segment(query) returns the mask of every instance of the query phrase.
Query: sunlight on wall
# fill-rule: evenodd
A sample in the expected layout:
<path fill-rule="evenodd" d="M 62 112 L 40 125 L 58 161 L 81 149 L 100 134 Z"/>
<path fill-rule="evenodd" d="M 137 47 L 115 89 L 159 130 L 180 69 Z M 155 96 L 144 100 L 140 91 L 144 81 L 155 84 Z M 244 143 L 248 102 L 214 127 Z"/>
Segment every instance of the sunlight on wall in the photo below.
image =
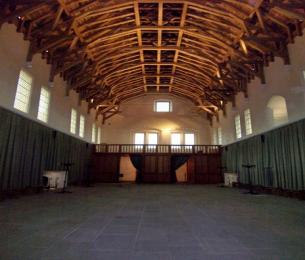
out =
<path fill-rule="evenodd" d="M 284 97 L 280 96 L 272 96 L 267 105 L 267 109 L 268 108 L 272 110 L 272 115 L 273 123 L 276 124 L 284 123 L 288 121 L 288 114 L 286 101 Z"/>
<path fill-rule="evenodd" d="M 120 159 L 120 171 L 121 177 L 120 175 L 119 181 L 124 182 L 134 182 L 136 179 L 136 169 L 133 165 L 131 161 L 129 156 L 122 156 Z"/>

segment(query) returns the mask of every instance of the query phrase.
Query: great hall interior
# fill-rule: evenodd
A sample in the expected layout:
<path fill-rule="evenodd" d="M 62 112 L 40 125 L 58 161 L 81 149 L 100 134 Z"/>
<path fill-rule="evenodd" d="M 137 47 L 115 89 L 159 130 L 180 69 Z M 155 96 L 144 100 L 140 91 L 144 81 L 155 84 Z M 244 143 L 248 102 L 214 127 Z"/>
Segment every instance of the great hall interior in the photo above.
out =
<path fill-rule="evenodd" d="M 0 0 L 0 259 L 162 259 L 235 259 L 305 259 L 305 25 L 305 0 L 20 0 Z"/>

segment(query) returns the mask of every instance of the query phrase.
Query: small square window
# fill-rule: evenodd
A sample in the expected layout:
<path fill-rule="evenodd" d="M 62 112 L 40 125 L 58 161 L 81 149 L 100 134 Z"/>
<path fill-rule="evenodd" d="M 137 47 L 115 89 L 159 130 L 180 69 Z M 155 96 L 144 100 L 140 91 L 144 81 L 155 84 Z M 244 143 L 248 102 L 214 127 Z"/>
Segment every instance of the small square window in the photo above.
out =
<path fill-rule="evenodd" d="M 143 145 L 144 143 L 145 136 L 144 133 L 135 133 L 134 139 L 134 143 L 139 145 Z"/>
<path fill-rule="evenodd" d="M 134 136 L 134 144 L 136 144 L 135 148 L 137 148 L 135 149 L 139 151 L 137 152 L 141 152 L 143 148 L 143 146 L 145 142 L 145 134 L 143 133 L 135 133 Z"/>
<path fill-rule="evenodd" d="M 148 144 L 151 145 L 157 145 L 158 143 L 158 134 L 156 133 L 148 133 Z"/>
<path fill-rule="evenodd" d="M 185 145 L 194 145 L 195 143 L 195 135 L 192 133 L 186 133 L 184 137 L 185 141 L 184 139 Z"/>
<path fill-rule="evenodd" d="M 154 110 L 156 112 L 171 112 L 172 110 L 172 106 L 171 101 L 161 100 L 159 101 L 155 101 Z"/>
<path fill-rule="evenodd" d="M 171 136 L 171 144 L 174 145 L 180 145 L 181 143 L 181 134 L 179 133 L 172 133 Z"/>
<path fill-rule="evenodd" d="M 156 133 L 148 133 L 147 135 L 148 147 L 147 145 L 148 151 L 153 152 L 156 148 L 157 143 L 158 145 L 158 134 Z"/>

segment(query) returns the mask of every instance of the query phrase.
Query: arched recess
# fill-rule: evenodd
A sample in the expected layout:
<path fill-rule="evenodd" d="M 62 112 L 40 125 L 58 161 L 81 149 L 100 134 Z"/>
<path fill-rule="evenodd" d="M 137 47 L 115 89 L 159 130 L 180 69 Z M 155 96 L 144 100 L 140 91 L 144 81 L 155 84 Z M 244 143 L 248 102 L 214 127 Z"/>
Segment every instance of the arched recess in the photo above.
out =
<path fill-rule="evenodd" d="M 288 112 L 287 108 L 286 99 L 282 96 L 272 96 L 268 102 L 267 107 L 268 108 L 269 108 L 271 112 L 271 116 L 273 124 L 276 125 L 282 124 L 287 122 L 288 120 Z"/>

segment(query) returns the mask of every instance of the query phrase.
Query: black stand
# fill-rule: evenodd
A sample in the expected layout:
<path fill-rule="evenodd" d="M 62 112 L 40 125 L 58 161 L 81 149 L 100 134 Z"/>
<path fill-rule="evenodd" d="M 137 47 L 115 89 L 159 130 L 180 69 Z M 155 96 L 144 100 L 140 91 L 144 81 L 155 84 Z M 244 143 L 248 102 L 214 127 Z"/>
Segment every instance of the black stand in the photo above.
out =
<path fill-rule="evenodd" d="M 255 166 L 257 165 L 252 165 L 246 164 L 248 165 L 242 165 L 242 167 L 247 169 L 248 178 L 249 184 L 249 191 L 248 191 L 243 194 L 247 194 L 256 195 L 259 194 L 255 191 L 254 191 L 252 183 L 251 173 L 250 169 L 253 168 L 257 167 Z"/>
<path fill-rule="evenodd" d="M 66 184 L 67 182 L 68 173 L 70 169 L 71 166 L 75 164 L 71 163 L 63 163 L 60 165 L 63 165 L 65 171 L 64 184 L 62 190 L 58 193 L 73 193 L 70 191 L 66 190 L 66 186 L 68 186 L 68 184 Z"/>

